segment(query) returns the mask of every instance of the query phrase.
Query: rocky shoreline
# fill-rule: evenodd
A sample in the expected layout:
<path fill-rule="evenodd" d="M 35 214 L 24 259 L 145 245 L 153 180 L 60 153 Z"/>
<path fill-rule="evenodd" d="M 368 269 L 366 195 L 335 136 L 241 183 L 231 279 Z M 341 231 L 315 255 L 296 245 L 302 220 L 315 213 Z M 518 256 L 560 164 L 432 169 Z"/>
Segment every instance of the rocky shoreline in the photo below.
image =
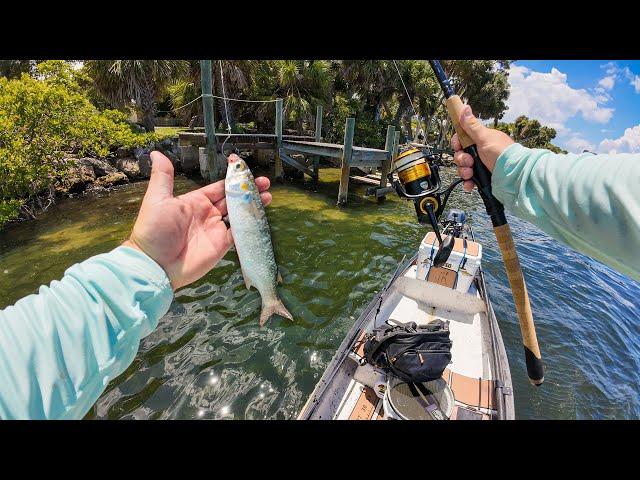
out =
<path fill-rule="evenodd" d="M 178 151 L 178 137 L 165 139 L 147 146 L 132 149 L 120 148 L 112 155 L 105 158 L 83 157 L 79 158 L 73 155 L 66 155 L 63 160 L 67 165 L 68 170 L 65 176 L 56 183 L 55 190 L 57 196 L 66 197 L 71 197 L 89 190 L 103 189 L 136 181 L 148 179 L 151 172 L 151 162 L 150 153 L 154 150 L 161 151 L 171 160 L 177 173 L 182 172 L 182 167 Z"/>

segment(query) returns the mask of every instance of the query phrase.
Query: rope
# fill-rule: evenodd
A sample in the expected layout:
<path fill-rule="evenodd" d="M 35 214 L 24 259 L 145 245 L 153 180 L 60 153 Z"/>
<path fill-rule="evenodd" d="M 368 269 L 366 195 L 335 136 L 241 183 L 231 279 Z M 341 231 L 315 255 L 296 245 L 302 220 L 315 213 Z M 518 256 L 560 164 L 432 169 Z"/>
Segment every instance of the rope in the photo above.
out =
<path fill-rule="evenodd" d="M 168 111 L 156 111 L 156 113 L 169 113 L 174 112 L 183 108 L 193 103 L 206 95 L 201 95 L 189 102 L 188 103 L 181 106 Z"/>
<path fill-rule="evenodd" d="M 249 103 L 270 103 L 275 102 L 279 99 L 265 100 L 255 100 L 239 99 L 231 98 L 223 96 L 219 96 L 210 94 L 201 94 L 201 95 L 189 102 L 179 107 L 177 107 L 167 111 L 163 111 L 157 110 L 156 113 L 169 113 L 174 112 L 186 107 L 200 99 L 205 97 L 210 98 L 214 98 L 227 101 L 233 101 Z"/>
<path fill-rule="evenodd" d="M 263 100 L 258 100 L 238 99 L 226 97 L 222 97 L 214 95 L 211 95 L 211 97 L 224 100 L 241 102 L 252 103 L 268 103 L 275 102 L 279 99 Z"/>

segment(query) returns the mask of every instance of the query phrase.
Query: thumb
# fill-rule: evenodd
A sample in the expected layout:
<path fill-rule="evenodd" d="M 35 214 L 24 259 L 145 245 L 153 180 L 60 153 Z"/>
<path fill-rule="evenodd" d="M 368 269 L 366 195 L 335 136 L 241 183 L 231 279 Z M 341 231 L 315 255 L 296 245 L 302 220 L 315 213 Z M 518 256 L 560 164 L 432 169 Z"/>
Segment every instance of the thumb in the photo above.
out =
<path fill-rule="evenodd" d="M 151 152 L 152 167 L 150 179 L 145 196 L 145 200 L 159 201 L 173 196 L 174 170 L 172 163 L 165 155 L 157 151 Z"/>
<path fill-rule="evenodd" d="M 476 144 L 481 144 L 485 136 L 488 129 L 473 115 L 471 107 L 466 105 L 462 111 L 459 121 L 462 127 L 467 134 L 473 141 Z"/>

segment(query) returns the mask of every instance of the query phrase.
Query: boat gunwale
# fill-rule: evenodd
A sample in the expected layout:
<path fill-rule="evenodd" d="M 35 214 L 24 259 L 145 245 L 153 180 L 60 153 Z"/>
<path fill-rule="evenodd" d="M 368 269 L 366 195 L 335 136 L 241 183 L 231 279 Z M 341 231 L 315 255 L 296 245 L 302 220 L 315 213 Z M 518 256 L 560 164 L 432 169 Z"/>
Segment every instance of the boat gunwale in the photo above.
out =
<path fill-rule="evenodd" d="M 372 310 L 391 286 L 398 276 L 413 264 L 417 257 L 417 252 L 416 255 L 405 262 L 406 255 L 400 261 L 393 275 L 385 285 L 370 302 L 354 323 L 349 331 L 348 331 L 322 376 L 317 383 L 307 401 L 301 410 L 297 418 L 299 420 L 308 419 L 314 411 L 317 404 L 314 400 L 322 395 L 344 361 L 348 356 L 348 352 L 360 331 L 363 324 L 368 320 Z"/>

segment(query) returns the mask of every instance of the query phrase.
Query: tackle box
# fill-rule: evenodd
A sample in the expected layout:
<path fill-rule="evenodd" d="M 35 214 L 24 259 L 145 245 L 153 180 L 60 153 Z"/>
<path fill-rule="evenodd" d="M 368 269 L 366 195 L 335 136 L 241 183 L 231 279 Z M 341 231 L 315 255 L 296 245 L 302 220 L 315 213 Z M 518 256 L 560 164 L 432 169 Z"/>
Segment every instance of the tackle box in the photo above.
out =
<path fill-rule="evenodd" d="M 422 241 L 419 248 L 417 261 L 416 278 L 420 280 L 427 280 L 447 286 L 461 292 L 466 293 L 476 275 L 481 264 L 482 252 L 482 245 L 472 241 L 466 240 L 466 249 L 464 239 L 456 238 L 453 249 L 445 264 L 438 268 L 431 266 L 432 251 L 434 258 L 438 249 L 438 242 L 434 232 L 429 232 Z"/>

